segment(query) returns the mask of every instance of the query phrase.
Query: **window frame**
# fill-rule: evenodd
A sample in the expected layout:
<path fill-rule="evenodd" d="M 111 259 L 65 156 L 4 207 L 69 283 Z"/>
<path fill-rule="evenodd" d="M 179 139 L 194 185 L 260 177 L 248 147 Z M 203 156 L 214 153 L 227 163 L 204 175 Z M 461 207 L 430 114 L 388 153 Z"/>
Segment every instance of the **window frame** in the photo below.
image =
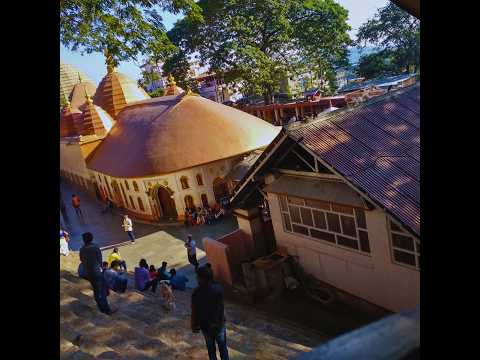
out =
<path fill-rule="evenodd" d="M 392 263 L 396 265 L 405 267 L 413 270 L 420 271 L 420 267 L 419 258 L 421 255 L 419 247 L 421 242 L 415 237 L 410 234 L 401 227 L 397 223 L 393 222 L 391 218 L 387 215 L 386 223 L 387 225 L 390 249 L 390 254 Z M 411 238 L 413 242 L 413 251 L 395 246 L 393 242 L 393 234 L 400 235 L 406 237 Z M 401 252 L 408 254 L 413 255 L 415 259 L 415 265 L 403 263 L 395 259 L 394 252 L 395 250 Z M 393 224 L 401 230 L 392 230 L 391 224 Z"/>
<path fill-rule="evenodd" d="M 145 207 L 141 198 L 142 197 L 137 197 L 137 202 L 139 206 L 139 211 L 144 212 L 145 212 Z"/>
<path fill-rule="evenodd" d="M 351 207 L 353 210 L 353 214 L 348 214 L 344 212 L 333 211 L 333 205 L 339 205 L 321 201 L 324 206 L 328 205 L 328 209 L 314 207 L 307 204 L 306 200 L 314 200 L 312 199 L 304 199 L 293 196 L 290 196 L 290 199 L 295 199 L 294 201 L 302 200 L 303 204 L 291 202 L 289 201 L 289 196 L 284 194 L 278 194 L 277 199 L 279 203 L 279 207 L 283 229 L 286 232 L 294 235 L 303 237 L 313 241 L 332 246 L 345 250 L 354 252 L 358 254 L 370 257 L 372 256 L 372 250 L 368 228 L 361 227 L 358 225 L 356 213 L 357 208 Z M 313 220 L 313 226 L 307 225 L 303 223 L 302 213 L 299 209 L 300 217 L 300 223 L 293 221 L 290 212 L 290 205 L 299 208 L 309 209 Z M 354 222 L 357 236 L 355 237 L 344 233 L 341 218 L 341 216 L 350 217 Z M 329 230 L 328 219 L 327 213 L 338 215 L 340 232 L 337 232 Z M 326 227 L 325 229 L 316 227 L 315 217 L 313 211 L 319 211 L 324 213 L 324 216 Z M 311 231 L 310 229 L 330 234 L 334 237 L 334 242 L 317 238 L 311 235 Z M 339 244 L 337 235 L 348 239 L 356 241 L 358 248 L 355 248 Z M 369 252 L 362 250 L 359 231 L 366 232 L 368 237 L 368 244 Z M 307 228 L 308 235 L 293 231 L 293 225 L 295 225 Z M 287 216 L 290 224 L 291 230 L 286 229 L 285 216 Z M 286 205 L 286 209 L 283 209 L 282 202 Z M 344 205 L 343 205 L 343 207 L 349 207 Z M 362 208 L 361 210 L 365 212 Z"/>
<path fill-rule="evenodd" d="M 190 189 L 189 181 L 187 176 L 181 176 L 180 179 L 180 183 L 182 190 L 185 190 Z M 186 188 L 184 185 L 184 179 L 185 180 Z"/>
<path fill-rule="evenodd" d="M 197 185 L 200 186 L 204 186 L 204 184 L 202 174 L 198 173 L 197 172 L 196 177 Z M 200 182 L 199 180 L 200 178 Z"/>
<path fill-rule="evenodd" d="M 133 187 L 135 192 L 139 192 L 139 188 L 138 183 L 134 180 L 132 181 Z"/>

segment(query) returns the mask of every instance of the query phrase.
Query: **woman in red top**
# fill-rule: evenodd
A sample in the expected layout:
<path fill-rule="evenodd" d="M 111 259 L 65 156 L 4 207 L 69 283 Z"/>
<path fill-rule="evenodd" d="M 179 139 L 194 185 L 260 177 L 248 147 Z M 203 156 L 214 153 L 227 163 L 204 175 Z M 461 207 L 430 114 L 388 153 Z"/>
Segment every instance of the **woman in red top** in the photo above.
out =
<path fill-rule="evenodd" d="M 153 280 L 157 278 L 158 274 L 158 272 L 156 270 L 154 265 L 150 265 L 149 270 L 149 274 L 150 280 Z"/>

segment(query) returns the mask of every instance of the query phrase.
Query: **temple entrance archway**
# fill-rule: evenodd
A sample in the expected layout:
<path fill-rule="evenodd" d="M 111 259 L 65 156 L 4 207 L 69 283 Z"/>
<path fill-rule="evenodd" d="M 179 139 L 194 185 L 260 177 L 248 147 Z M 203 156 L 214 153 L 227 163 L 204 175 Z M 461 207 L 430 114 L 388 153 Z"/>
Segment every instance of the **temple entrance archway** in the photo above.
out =
<path fill-rule="evenodd" d="M 219 203 L 222 197 L 228 196 L 229 194 L 227 182 L 222 178 L 221 177 L 217 177 L 213 182 L 213 190 L 216 202 Z"/>
<path fill-rule="evenodd" d="M 177 218 L 177 212 L 175 202 L 173 198 L 173 192 L 169 189 L 162 186 L 159 186 L 157 190 L 157 198 L 159 205 L 158 209 L 160 214 L 159 215 L 160 218 Z"/>

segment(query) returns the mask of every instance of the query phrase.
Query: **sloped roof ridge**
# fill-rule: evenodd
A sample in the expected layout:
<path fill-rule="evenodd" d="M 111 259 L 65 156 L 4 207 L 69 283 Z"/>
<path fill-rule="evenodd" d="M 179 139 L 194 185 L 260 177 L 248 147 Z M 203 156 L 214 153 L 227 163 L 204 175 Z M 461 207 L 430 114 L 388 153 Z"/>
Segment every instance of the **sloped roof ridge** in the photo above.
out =
<path fill-rule="evenodd" d="M 410 86 L 403 88 L 397 89 L 383 95 L 377 96 L 359 104 L 351 107 L 340 108 L 340 109 L 324 114 L 320 113 L 316 118 L 310 121 L 306 122 L 302 122 L 294 123 L 288 126 L 288 130 L 295 130 L 299 128 L 324 121 L 330 120 L 332 123 L 341 119 L 341 115 L 367 107 L 378 102 L 381 102 L 390 99 L 394 99 L 402 94 L 407 93 L 414 90 L 418 87 L 420 87 L 420 80 L 418 82 Z"/>

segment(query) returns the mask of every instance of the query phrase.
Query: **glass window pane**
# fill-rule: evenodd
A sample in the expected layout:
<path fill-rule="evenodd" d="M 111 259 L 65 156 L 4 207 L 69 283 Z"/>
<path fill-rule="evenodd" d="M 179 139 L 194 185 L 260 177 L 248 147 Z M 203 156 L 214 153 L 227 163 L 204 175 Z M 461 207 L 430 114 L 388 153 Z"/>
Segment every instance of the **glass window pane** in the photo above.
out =
<path fill-rule="evenodd" d="M 365 213 L 364 210 L 360 209 L 355 209 L 355 213 L 358 227 L 361 228 L 367 229 Z"/>
<path fill-rule="evenodd" d="M 286 200 L 286 197 L 284 196 L 278 196 L 279 201 L 281 210 L 284 211 L 288 211 Z"/>
<path fill-rule="evenodd" d="M 341 233 L 340 226 L 339 217 L 337 214 L 327 213 L 328 230 L 339 233 Z"/>
<path fill-rule="evenodd" d="M 397 262 L 406 264 L 414 266 L 416 266 L 415 260 L 415 256 L 412 254 L 407 253 L 399 250 L 395 250 L 394 248 L 394 258 Z"/>
<path fill-rule="evenodd" d="M 311 236 L 316 238 L 334 243 L 335 243 L 335 237 L 333 234 L 317 230 L 313 229 L 310 229 L 311 235 Z"/>
<path fill-rule="evenodd" d="M 357 233 L 354 218 L 352 217 L 344 216 L 340 216 L 342 225 L 343 234 L 348 235 L 353 237 L 357 237 Z"/>
<path fill-rule="evenodd" d="M 306 225 L 313 226 L 313 221 L 311 211 L 310 209 L 302 208 L 300 208 L 302 220 L 302 223 Z"/>
<path fill-rule="evenodd" d="M 292 231 L 289 215 L 284 213 L 282 214 L 286 230 L 288 231 Z"/>
<path fill-rule="evenodd" d="M 319 209 L 330 210 L 330 204 L 326 202 L 315 200 L 310 200 L 306 199 L 305 201 L 307 206 L 317 208 Z"/>
<path fill-rule="evenodd" d="M 353 215 L 353 208 L 339 205 L 332 204 L 332 210 L 334 211 Z"/>
<path fill-rule="evenodd" d="M 401 233 L 405 232 L 398 226 L 394 223 L 395 222 L 390 221 L 391 229 L 392 231 L 403 232 Z"/>
<path fill-rule="evenodd" d="M 358 243 L 356 240 L 337 235 L 337 241 L 339 245 L 345 246 L 359 250 L 358 249 Z"/>
<path fill-rule="evenodd" d="M 370 252 L 369 241 L 368 237 L 368 233 L 365 231 L 359 230 L 360 249 L 365 252 L 371 253 Z"/>
<path fill-rule="evenodd" d="M 292 227 L 294 232 L 298 233 L 309 236 L 308 229 L 305 227 L 293 224 Z"/>
<path fill-rule="evenodd" d="M 325 214 L 323 211 L 319 211 L 313 210 L 313 215 L 315 223 L 315 227 L 323 229 L 326 229 L 327 227 L 326 223 Z"/>
<path fill-rule="evenodd" d="M 304 205 L 304 200 L 300 198 L 292 197 L 289 196 L 288 199 L 288 203 L 294 204 L 297 205 Z"/>
<path fill-rule="evenodd" d="M 299 208 L 295 206 L 289 206 L 290 213 L 292 222 L 301 223 L 300 212 Z"/>
<path fill-rule="evenodd" d="M 395 247 L 411 251 L 414 251 L 414 247 L 413 238 L 393 233 L 392 234 L 392 238 L 393 244 Z"/>

